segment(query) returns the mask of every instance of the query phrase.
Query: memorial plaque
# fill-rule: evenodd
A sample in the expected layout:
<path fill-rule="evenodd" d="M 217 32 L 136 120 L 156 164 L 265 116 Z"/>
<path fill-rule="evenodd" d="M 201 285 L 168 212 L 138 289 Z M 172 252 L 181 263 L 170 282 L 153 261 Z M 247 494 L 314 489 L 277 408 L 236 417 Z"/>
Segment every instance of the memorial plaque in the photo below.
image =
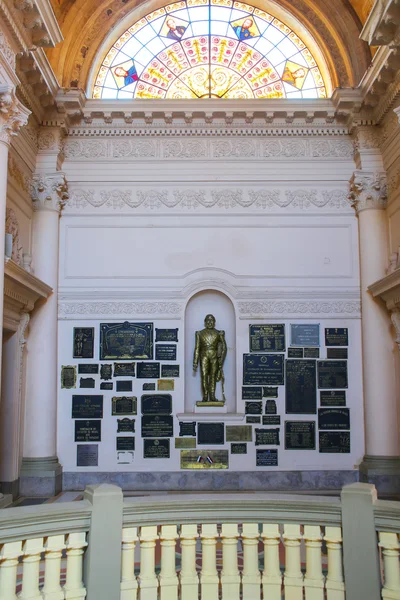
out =
<path fill-rule="evenodd" d="M 248 425 L 233 426 L 227 425 L 226 428 L 226 442 L 252 442 L 252 427 Z"/>
<path fill-rule="evenodd" d="M 76 366 L 61 366 L 61 389 L 72 389 L 76 387 L 77 374 L 76 371 Z"/>
<path fill-rule="evenodd" d="M 348 408 L 322 408 L 318 410 L 318 428 L 324 430 L 350 430 L 350 414 Z"/>
<path fill-rule="evenodd" d="M 112 379 L 112 364 L 102 364 L 100 367 L 100 378 L 104 380 L 108 380 Z"/>
<path fill-rule="evenodd" d="M 161 414 L 170 415 L 172 412 L 172 396 L 169 394 L 147 394 L 141 396 L 141 410 L 142 414 L 147 415 L 152 415 Z"/>
<path fill-rule="evenodd" d="M 350 453 L 350 432 L 328 431 L 320 431 L 319 434 L 319 453 Z"/>
<path fill-rule="evenodd" d="M 178 342 L 178 328 L 174 329 L 163 329 L 157 328 L 155 329 L 156 337 L 155 341 L 158 342 Z"/>
<path fill-rule="evenodd" d="M 284 356 L 277 354 L 243 354 L 243 385 L 284 385 Z"/>
<path fill-rule="evenodd" d="M 262 425 L 280 425 L 281 423 L 281 419 L 280 415 L 263 415 L 262 420 Z"/>
<path fill-rule="evenodd" d="M 256 466 L 261 467 L 278 466 L 278 449 L 256 449 Z"/>
<path fill-rule="evenodd" d="M 135 449 L 135 437 L 122 437 L 122 436 L 116 438 L 116 450 L 119 451 L 134 451 Z"/>
<path fill-rule="evenodd" d="M 249 424 L 261 424 L 261 417 L 259 416 L 246 416 L 246 423 Z"/>
<path fill-rule="evenodd" d="M 316 446 L 315 431 L 315 421 L 285 421 L 285 449 L 290 450 L 315 450 Z"/>
<path fill-rule="evenodd" d="M 121 360 L 144 359 L 153 359 L 153 323 L 133 323 L 126 322 L 120 323 L 100 324 L 100 360 Z"/>
<path fill-rule="evenodd" d="M 170 439 L 164 439 L 146 440 L 145 438 L 143 446 L 143 457 L 146 458 L 162 458 L 160 459 L 170 458 Z"/>
<path fill-rule="evenodd" d="M 98 374 L 99 372 L 99 365 L 97 364 L 79 364 L 78 367 L 78 373 L 81 374 Z"/>
<path fill-rule="evenodd" d="M 94 378 L 80 378 L 80 388 L 95 388 L 95 382 Z"/>
<path fill-rule="evenodd" d="M 74 442 L 94 442 L 101 441 L 101 420 L 75 420 L 75 435 Z"/>
<path fill-rule="evenodd" d="M 262 414 L 262 402 L 245 402 L 245 414 Z"/>
<path fill-rule="evenodd" d="M 228 450 L 207 450 L 181 450 L 181 469 L 229 469 L 229 461 Z"/>
<path fill-rule="evenodd" d="M 74 328 L 73 333 L 73 358 L 94 358 L 94 328 L 84 327 L 86 328 Z"/>
<path fill-rule="evenodd" d="M 135 377 L 135 362 L 131 362 L 129 363 L 114 363 L 114 377 Z"/>
<path fill-rule="evenodd" d="M 348 328 L 325 328 L 325 346 L 348 346 Z"/>
<path fill-rule="evenodd" d="M 266 325 L 249 325 L 250 343 L 250 352 L 284 352 L 286 348 L 285 339 L 285 324 L 268 324 Z"/>
<path fill-rule="evenodd" d="M 103 418 L 103 395 L 72 395 L 72 418 L 92 419 L 93 418 Z"/>
<path fill-rule="evenodd" d="M 210 445 L 220 445 L 224 444 L 224 423 L 198 423 L 197 439 L 199 445 L 209 444 Z"/>
<path fill-rule="evenodd" d="M 346 393 L 343 389 L 338 391 L 320 391 L 320 406 L 346 406 Z"/>
<path fill-rule="evenodd" d="M 263 387 L 263 398 L 277 398 L 278 396 L 278 387 Z"/>
<path fill-rule="evenodd" d="M 122 419 L 117 419 L 117 433 L 135 433 L 135 419 L 124 418 Z"/>
<path fill-rule="evenodd" d="M 174 380 L 163 379 L 159 379 L 157 383 L 157 390 L 160 391 L 174 391 Z"/>
<path fill-rule="evenodd" d="M 117 454 L 117 463 L 120 464 L 132 464 L 133 462 L 134 456 L 134 452 L 132 451 L 118 451 Z"/>
<path fill-rule="evenodd" d="M 112 416 L 119 415 L 137 415 L 137 397 L 132 396 L 132 397 L 123 396 L 121 397 L 112 397 Z"/>
<path fill-rule="evenodd" d="M 231 454 L 247 454 L 247 444 L 245 443 L 232 443 L 231 446 Z"/>
<path fill-rule="evenodd" d="M 280 431 L 280 428 L 272 429 L 261 429 L 255 428 L 255 437 L 256 435 L 255 444 L 256 446 L 263 445 L 280 445 L 279 435 Z"/>
<path fill-rule="evenodd" d="M 242 399 L 245 400 L 261 400 L 262 398 L 262 387 L 242 387 Z"/>
<path fill-rule="evenodd" d="M 142 437 L 145 438 L 156 438 L 173 437 L 173 417 L 166 415 L 142 415 L 141 425 Z"/>
<path fill-rule="evenodd" d="M 291 324 L 291 346 L 320 346 L 320 328 L 319 324 Z"/>
<path fill-rule="evenodd" d="M 330 359 L 348 359 L 348 348 L 346 347 L 339 347 L 337 348 L 327 348 L 327 358 Z"/>
<path fill-rule="evenodd" d="M 103 390 L 109 390 L 107 391 L 113 390 L 113 383 L 111 382 L 103 382 L 101 383 L 100 384 L 100 389 Z"/>
<path fill-rule="evenodd" d="M 310 348 L 304 348 L 304 358 L 307 359 L 312 359 L 319 358 L 320 356 L 320 351 L 319 347 L 312 347 Z"/>
<path fill-rule="evenodd" d="M 143 391 L 155 391 L 156 387 L 156 384 L 154 383 L 144 383 L 142 387 Z"/>
<path fill-rule="evenodd" d="M 298 360 L 288 359 L 286 362 L 286 386 L 285 390 L 286 398 L 286 414 L 315 414 L 317 409 L 316 367 L 316 361 L 300 359 Z"/>
<path fill-rule="evenodd" d="M 318 387 L 324 389 L 348 388 L 348 384 L 347 361 L 342 360 L 342 361 L 337 360 L 335 361 L 331 360 L 329 361 L 318 361 Z"/>
<path fill-rule="evenodd" d="M 130 380 L 125 380 L 121 381 L 116 381 L 116 391 L 119 392 L 131 392 L 133 388 L 132 381 Z"/>
<path fill-rule="evenodd" d="M 77 467 L 91 467 L 98 466 L 98 444 L 85 444 L 83 445 L 77 445 Z"/>
<path fill-rule="evenodd" d="M 137 365 L 137 378 L 152 379 L 160 379 L 160 362 L 138 362 Z"/>
<path fill-rule="evenodd" d="M 196 422 L 179 422 L 179 426 L 180 430 L 179 432 L 179 436 L 196 436 Z"/>
<path fill-rule="evenodd" d="M 188 449 L 195 448 L 196 446 L 196 439 L 194 438 L 175 438 L 175 448 L 182 449 Z"/>
<path fill-rule="evenodd" d="M 265 406 L 265 414 L 277 414 L 277 408 L 276 401 L 274 400 L 267 400 Z"/>
<path fill-rule="evenodd" d="M 178 365 L 167 365 L 163 364 L 165 365 L 161 365 L 161 377 L 170 378 L 175 378 L 180 376 L 180 366 Z"/>
<path fill-rule="evenodd" d="M 293 347 L 289 347 L 288 350 L 288 358 L 303 358 L 303 348 Z"/>
<path fill-rule="evenodd" d="M 176 344 L 156 344 L 156 354 L 155 356 L 156 360 L 171 361 L 176 361 L 177 353 L 177 348 Z"/>

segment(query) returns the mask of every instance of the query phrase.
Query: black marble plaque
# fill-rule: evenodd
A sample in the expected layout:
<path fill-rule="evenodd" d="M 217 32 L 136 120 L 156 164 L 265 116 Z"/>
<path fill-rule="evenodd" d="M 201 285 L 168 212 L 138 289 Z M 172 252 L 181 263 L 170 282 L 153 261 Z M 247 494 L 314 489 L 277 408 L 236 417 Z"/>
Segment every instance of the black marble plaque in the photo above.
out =
<path fill-rule="evenodd" d="M 330 359 L 343 359 L 347 360 L 348 358 L 348 348 L 346 347 L 338 347 L 336 348 L 327 348 L 327 358 Z"/>
<path fill-rule="evenodd" d="M 274 400 L 267 400 L 265 406 L 265 414 L 277 414 L 277 408 L 276 401 Z"/>
<path fill-rule="evenodd" d="M 153 323 L 135 323 L 126 322 L 122 323 L 100 323 L 100 360 L 121 360 L 144 359 L 153 359 Z"/>
<path fill-rule="evenodd" d="M 156 344 L 156 352 L 155 356 L 156 360 L 171 361 L 175 361 L 177 356 L 177 348 L 176 344 Z"/>
<path fill-rule="evenodd" d="M 261 424 L 261 417 L 259 416 L 246 416 L 246 424 Z"/>
<path fill-rule="evenodd" d="M 231 446 L 231 454 L 247 454 L 247 444 L 245 443 L 232 443 Z"/>
<path fill-rule="evenodd" d="M 142 437 L 146 438 L 153 437 L 151 438 L 173 437 L 173 417 L 168 415 L 143 415 L 142 418 Z"/>
<path fill-rule="evenodd" d="M 245 414 L 262 414 L 262 402 L 245 402 Z"/>
<path fill-rule="evenodd" d="M 196 422 L 179 422 L 179 426 L 180 430 L 179 432 L 179 436 L 183 437 L 184 436 L 196 436 Z"/>
<path fill-rule="evenodd" d="M 279 415 L 263 415 L 262 418 L 262 425 L 280 425 L 281 423 L 281 416 Z"/>
<path fill-rule="evenodd" d="M 348 328 L 325 328 L 325 346 L 348 346 Z"/>
<path fill-rule="evenodd" d="M 84 444 L 82 445 L 77 445 L 77 467 L 89 467 L 98 466 L 98 444 Z"/>
<path fill-rule="evenodd" d="M 61 385 L 62 389 L 72 389 L 76 387 L 76 366 L 61 366 Z"/>
<path fill-rule="evenodd" d="M 256 446 L 263 445 L 280 445 L 279 435 L 280 431 L 280 428 L 272 429 L 259 429 L 255 428 L 255 437 L 256 435 L 255 444 Z"/>
<path fill-rule="evenodd" d="M 135 419 L 124 418 L 122 419 L 117 419 L 117 433 L 135 433 Z"/>
<path fill-rule="evenodd" d="M 135 377 L 135 362 L 131 362 L 129 363 L 114 363 L 114 377 Z"/>
<path fill-rule="evenodd" d="M 75 420 L 75 435 L 74 442 L 94 442 L 101 441 L 101 420 Z"/>
<path fill-rule="evenodd" d="M 320 328 L 319 324 L 291 324 L 291 345 L 296 346 L 320 346 Z"/>
<path fill-rule="evenodd" d="M 334 431 L 319 431 L 319 453 L 350 453 L 350 432 L 342 431 L 344 432 Z"/>
<path fill-rule="evenodd" d="M 315 450 L 316 446 L 315 431 L 315 421 L 285 421 L 285 449 L 290 450 Z"/>
<path fill-rule="evenodd" d="M 104 382 L 100 383 L 100 389 L 103 390 L 109 390 L 107 391 L 113 390 L 113 382 Z"/>
<path fill-rule="evenodd" d="M 135 437 L 125 437 L 121 436 L 116 438 L 116 450 L 119 451 L 134 451 L 135 449 Z"/>
<path fill-rule="evenodd" d="M 284 352 L 286 348 L 285 339 L 285 324 L 266 324 L 264 325 L 249 325 L 250 345 L 250 352 Z"/>
<path fill-rule="evenodd" d="M 288 350 L 288 358 L 303 358 L 303 354 L 304 354 L 303 348 L 297 347 L 289 347 Z"/>
<path fill-rule="evenodd" d="M 79 364 L 78 367 L 78 373 L 81 374 L 98 374 L 99 372 L 99 365 L 97 364 Z"/>
<path fill-rule="evenodd" d="M 263 398 L 277 398 L 278 396 L 278 387 L 263 387 Z"/>
<path fill-rule="evenodd" d="M 137 415 L 137 398 L 133 396 L 123 396 L 119 397 L 112 397 L 112 415 Z"/>
<path fill-rule="evenodd" d="M 307 359 L 312 359 L 319 358 L 320 356 L 320 351 L 319 347 L 311 347 L 309 348 L 304 348 L 304 358 Z"/>
<path fill-rule="evenodd" d="M 84 328 L 74 328 L 73 335 L 73 358 L 94 358 L 94 328 L 86 327 Z"/>
<path fill-rule="evenodd" d="M 80 378 L 80 388 L 95 388 L 95 380 L 92 378 Z"/>
<path fill-rule="evenodd" d="M 284 385 L 284 359 L 283 355 L 275 354 L 243 354 L 243 385 Z"/>
<path fill-rule="evenodd" d="M 144 390 L 142 391 L 155 391 L 156 388 L 156 384 L 154 383 L 143 383 L 142 389 Z"/>
<path fill-rule="evenodd" d="M 179 377 L 180 375 L 180 366 L 178 365 L 168 365 L 165 364 L 161 365 L 161 377 L 164 378 L 172 378 Z"/>
<path fill-rule="evenodd" d="M 305 359 L 296 360 L 288 359 L 286 362 L 286 386 L 285 390 L 286 396 L 286 414 L 315 414 L 317 409 L 316 370 L 316 362 L 313 360 L 303 360 Z"/>
<path fill-rule="evenodd" d="M 172 412 L 172 398 L 171 394 L 149 394 L 141 396 L 141 408 L 142 414 L 147 415 L 161 415 L 159 414 L 170 415 Z"/>
<path fill-rule="evenodd" d="M 346 391 L 341 390 L 330 391 L 320 391 L 320 406 L 346 406 Z"/>
<path fill-rule="evenodd" d="M 347 361 L 333 360 L 327 361 L 318 361 L 318 388 L 327 389 L 348 388 L 348 384 Z"/>
<path fill-rule="evenodd" d="M 278 466 L 278 449 L 256 449 L 256 466 L 261 467 Z"/>
<path fill-rule="evenodd" d="M 197 438 L 198 444 L 217 445 L 223 445 L 225 441 L 224 423 L 198 423 L 198 427 Z"/>
<path fill-rule="evenodd" d="M 72 418 L 81 418 L 85 419 L 98 418 L 103 418 L 103 395 L 72 395 Z"/>
<path fill-rule="evenodd" d="M 350 414 L 348 408 L 322 408 L 318 410 L 318 428 L 324 430 L 350 430 Z"/>
<path fill-rule="evenodd" d="M 158 342 L 178 342 L 178 328 L 174 329 L 164 329 L 156 328 L 155 331 L 155 341 Z"/>
<path fill-rule="evenodd" d="M 137 378 L 147 379 L 156 378 L 156 379 L 160 378 L 160 362 L 138 362 L 137 365 Z"/>
<path fill-rule="evenodd" d="M 112 364 L 102 364 L 100 367 L 100 378 L 104 380 L 108 380 L 112 379 Z"/>
<path fill-rule="evenodd" d="M 148 440 L 144 439 L 143 456 L 145 458 L 170 458 L 170 439 L 162 439 Z"/>
<path fill-rule="evenodd" d="M 242 387 L 242 399 L 245 400 L 261 400 L 262 398 L 262 387 L 256 387 L 252 386 L 254 387 Z"/>
<path fill-rule="evenodd" d="M 119 392 L 131 392 L 133 388 L 133 385 L 131 380 L 125 380 L 121 381 L 116 381 L 116 391 Z"/>

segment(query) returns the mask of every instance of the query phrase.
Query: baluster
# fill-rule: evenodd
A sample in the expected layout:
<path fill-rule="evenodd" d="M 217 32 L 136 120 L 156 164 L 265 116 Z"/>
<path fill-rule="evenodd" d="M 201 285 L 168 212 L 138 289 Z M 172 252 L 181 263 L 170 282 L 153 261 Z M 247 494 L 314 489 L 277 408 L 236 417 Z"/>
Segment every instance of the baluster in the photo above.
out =
<path fill-rule="evenodd" d="M 141 528 L 140 537 L 140 574 L 139 578 L 140 584 L 140 600 L 157 600 L 158 588 L 158 580 L 155 571 L 155 550 L 157 535 L 157 526 L 147 526 Z"/>
<path fill-rule="evenodd" d="M 239 533 L 237 524 L 222 524 L 222 532 L 221 532 L 223 556 L 223 567 L 221 575 L 222 591 L 222 598 L 225 600 L 239 600 L 240 596 L 240 574 L 238 568 L 238 553 L 237 555 Z"/>
<path fill-rule="evenodd" d="M 86 590 L 82 581 L 83 561 L 83 555 L 87 545 L 85 532 L 78 532 L 76 533 L 70 533 L 67 537 L 66 547 L 67 549 L 66 553 L 67 557 L 66 568 L 66 582 L 64 586 L 65 600 L 79 600 L 86 597 Z"/>
<path fill-rule="evenodd" d="M 59 535 L 57 536 L 51 536 L 45 539 L 45 583 L 42 591 L 44 600 L 64 600 L 64 593 L 61 587 L 60 582 L 62 551 L 65 547 L 65 535 Z"/>
<path fill-rule="evenodd" d="M 325 540 L 328 552 L 328 574 L 326 580 L 327 600 L 345 600 L 345 588 L 343 576 L 342 537 L 340 527 L 326 527 L 325 532 Z"/>
<path fill-rule="evenodd" d="M 180 574 L 181 596 L 181 600 L 192 600 L 198 598 L 199 577 L 196 568 L 196 544 L 198 536 L 197 524 L 187 524 L 181 526 L 180 538 L 181 548 L 181 570 Z"/>
<path fill-rule="evenodd" d="M 137 527 L 125 528 L 122 533 L 122 554 L 121 577 L 121 593 L 120 600 L 136 600 L 138 585 L 134 572 L 134 556 L 136 543 L 138 539 L 137 532 Z"/>
<path fill-rule="evenodd" d="M 42 600 L 42 595 L 39 590 L 40 562 L 41 558 L 41 554 L 44 550 L 43 543 L 43 538 L 33 538 L 35 539 L 26 540 L 23 544 L 23 550 L 24 554 L 23 559 L 22 584 L 22 589 L 19 595 L 19 600 Z"/>
<path fill-rule="evenodd" d="M 300 549 L 302 536 L 300 530 L 300 525 L 294 524 L 285 524 L 283 537 L 285 546 L 285 565 L 284 582 L 285 600 L 303 600 L 303 576 L 301 570 L 301 564 Z"/>
<path fill-rule="evenodd" d="M 263 524 L 262 536 L 264 543 L 264 572 L 262 577 L 263 591 L 264 598 L 271 600 L 281 600 L 282 578 L 280 567 L 279 551 L 280 537 L 279 525 L 275 524 Z"/>
<path fill-rule="evenodd" d="M 202 558 L 202 568 L 200 577 L 201 593 L 201 598 L 204 600 L 218 600 L 218 587 L 219 583 L 218 574 L 216 566 L 216 549 L 218 533 L 216 524 L 203 524 L 201 528 Z"/>
<path fill-rule="evenodd" d="M 399 553 L 400 547 L 398 537 L 396 533 L 383 532 L 379 532 L 379 546 L 382 550 L 384 565 L 384 584 L 382 592 L 382 596 L 383 600 L 398 600 L 400 597 L 400 576 Z"/>
<path fill-rule="evenodd" d="M 16 581 L 18 564 L 18 560 L 22 553 L 22 541 L 6 543 L 0 546 L 0 600 L 17 600 L 16 591 Z"/>
<path fill-rule="evenodd" d="M 321 554 L 322 539 L 321 528 L 320 526 L 312 526 L 306 525 L 304 528 L 304 535 L 306 550 L 306 574 L 304 579 L 304 583 L 306 600 L 323 600 L 324 592 L 324 578 L 322 573 Z"/>
<path fill-rule="evenodd" d="M 247 523 L 243 525 L 242 533 L 243 555 L 242 590 L 242 594 L 243 600 L 254 600 L 261 597 L 261 576 L 258 564 L 258 546 L 260 534 L 259 533 L 259 528 L 257 523 Z"/>
<path fill-rule="evenodd" d="M 160 580 L 161 600 L 177 600 L 178 596 L 178 580 L 176 572 L 175 556 L 176 550 L 177 526 L 173 525 L 162 526 L 160 535 L 161 551 L 161 565 Z"/>

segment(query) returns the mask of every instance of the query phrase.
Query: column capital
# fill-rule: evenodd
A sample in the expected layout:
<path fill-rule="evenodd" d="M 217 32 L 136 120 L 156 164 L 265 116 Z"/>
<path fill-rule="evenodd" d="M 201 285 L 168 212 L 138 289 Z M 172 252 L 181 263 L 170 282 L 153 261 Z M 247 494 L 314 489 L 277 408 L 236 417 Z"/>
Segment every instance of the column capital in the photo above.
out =
<path fill-rule="evenodd" d="M 17 98 L 15 94 L 15 90 L 12 86 L 4 85 L 0 85 L 0 142 L 10 145 L 11 141 L 11 137 L 17 135 L 21 127 L 27 124 L 29 116 L 31 113 Z"/>
<path fill-rule="evenodd" d="M 355 170 L 350 182 L 350 189 L 349 198 L 353 207 L 355 208 L 357 214 L 365 210 L 376 209 L 384 210 L 387 205 L 387 193 L 386 174 L 383 172 L 376 172 L 360 170 Z"/>
<path fill-rule="evenodd" d="M 66 181 L 64 173 L 60 172 L 50 174 L 43 174 L 37 173 L 32 175 L 31 191 L 34 211 L 46 210 L 50 211 L 61 212 L 65 204 L 69 197 L 68 192 L 68 185 Z"/>

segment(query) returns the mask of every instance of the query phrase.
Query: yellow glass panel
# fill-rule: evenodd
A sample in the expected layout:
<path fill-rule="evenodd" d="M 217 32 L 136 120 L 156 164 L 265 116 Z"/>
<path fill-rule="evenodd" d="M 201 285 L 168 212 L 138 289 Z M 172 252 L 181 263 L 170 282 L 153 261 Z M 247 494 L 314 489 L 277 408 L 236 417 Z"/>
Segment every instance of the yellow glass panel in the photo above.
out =
<path fill-rule="evenodd" d="M 230 89 L 224 97 L 225 98 L 248 99 L 253 98 L 254 96 L 253 92 L 249 86 L 244 79 L 240 79 L 235 86 Z"/>
<path fill-rule="evenodd" d="M 170 99 L 184 99 L 197 98 L 196 94 L 185 85 L 180 79 L 176 79 L 173 83 L 168 90 L 166 97 Z"/>
<path fill-rule="evenodd" d="M 150 22 L 163 15 L 167 13 L 166 12 L 164 8 L 160 8 L 147 15 L 146 18 L 148 22 Z"/>
<path fill-rule="evenodd" d="M 110 66 L 118 52 L 118 50 L 114 47 L 112 47 L 108 53 L 106 57 L 103 62 L 103 65 L 107 67 Z"/>
<path fill-rule="evenodd" d="M 162 89 L 167 89 L 175 78 L 174 74 L 162 63 L 158 60 L 154 59 L 142 73 L 140 79 L 144 82 Z"/>
<path fill-rule="evenodd" d="M 104 84 L 104 81 L 108 72 L 109 72 L 107 67 L 103 66 L 100 69 L 96 79 L 95 85 L 99 85 L 100 86 Z"/>
<path fill-rule="evenodd" d="M 144 82 L 139 81 L 135 89 L 134 97 L 139 98 L 157 98 L 161 99 L 166 97 L 166 91 L 161 89 Z"/>
<path fill-rule="evenodd" d="M 271 15 L 257 8 L 255 8 L 254 11 L 254 15 L 259 17 L 268 22 L 272 22 L 273 18 Z"/>
<path fill-rule="evenodd" d="M 317 93 L 319 98 L 326 98 L 327 96 L 325 87 L 322 87 L 317 89 Z"/>
<path fill-rule="evenodd" d="M 188 7 L 201 6 L 208 5 L 208 0 L 187 0 L 187 5 Z"/>
<path fill-rule="evenodd" d="M 102 87 L 95 86 L 94 89 L 93 94 L 93 98 L 96 99 L 100 99 L 102 94 Z"/>
<path fill-rule="evenodd" d="M 208 97 L 209 95 L 210 84 L 209 75 L 209 70 L 208 65 L 201 65 L 188 70 L 181 75 L 181 80 L 195 93 L 197 97 Z"/>
<path fill-rule="evenodd" d="M 220 38 L 213 36 L 211 47 L 211 64 L 218 64 L 227 67 L 229 66 L 232 58 L 240 42 L 227 38 Z"/>
<path fill-rule="evenodd" d="M 193 67 L 196 65 L 208 63 L 209 59 L 208 44 L 208 36 L 201 36 L 181 41 L 182 45 L 190 66 Z"/>
<path fill-rule="evenodd" d="M 241 42 L 239 44 L 230 64 L 231 68 L 243 75 L 248 71 L 263 58 L 261 54 L 246 44 Z"/>
<path fill-rule="evenodd" d="M 162 51 L 158 56 L 159 60 L 163 62 L 169 70 L 177 76 L 184 70 L 188 69 L 190 65 L 181 45 L 182 44 L 177 43 Z"/>
<path fill-rule="evenodd" d="M 132 37 L 131 33 L 128 31 L 122 35 L 114 45 L 118 50 Z"/>
<path fill-rule="evenodd" d="M 257 98 L 281 98 L 285 97 L 285 93 L 281 82 L 277 82 L 277 83 L 260 88 L 254 91 L 254 96 Z"/>
<path fill-rule="evenodd" d="M 292 30 L 280 21 L 278 19 L 274 18 L 273 21 L 273 25 L 283 33 L 286 35 L 288 35 L 291 31 Z"/>
<path fill-rule="evenodd" d="M 233 1 L 231 0 L 211 0 L 211 4 L 213 5 L 224 6 L 230 8 L 233 6 Z"/>
<path fill-rule="evenodd" d="M 165 11 L 168 13 L 177 10 L 186 8 L 186 4 L 183 0 L 182 2 L 177 2 L 169 5 L 165 7 Z"/>
<path fill-rule="evenodd" d="M 316 65 L 315 61 L 309 50 L 307 48 L 302 51 L 302 55 L 303 55 L 307 62 L 310 67 L 315 67 Z"/>
<path fill-rule="evenodd" d="M 257 63 L 245 76 L 246 81 L 248 82 L 253 90 L 263 87 L 279 79 L 279 77 L 275 70 L 265 57 Z"/>
<path fill-rule="evenodd" d="M 292 30 L 288 36 L 291 41 L 301 50 L 305 48 L 305 45 L 297 35 L 296 35 Z"/>
<path fill-rule="evenodd" d="M 147 22 L 145 18 L 143 18 L 138 21 L 131 27 L 130 27 L 128 31 L 133 35 L 139 31 L 141 29 L 147 24 Z"/>
<path fill-rule="evenodd" d="M 212 97 L 221 97 L 225 95 L 235 84 L 240 78 L 238 74 L 229 69 L 222 67 L 215 67 L 211 68 L 210 77 L 210 89 Z"/>
<path fill-rule="evenodd" d="M 234 2 L 234 8 L 237 9 L 245 11 L 249 13 L 253 13 L 254 9 L 254 7 L 244 3 L 238 2 Z"/>

